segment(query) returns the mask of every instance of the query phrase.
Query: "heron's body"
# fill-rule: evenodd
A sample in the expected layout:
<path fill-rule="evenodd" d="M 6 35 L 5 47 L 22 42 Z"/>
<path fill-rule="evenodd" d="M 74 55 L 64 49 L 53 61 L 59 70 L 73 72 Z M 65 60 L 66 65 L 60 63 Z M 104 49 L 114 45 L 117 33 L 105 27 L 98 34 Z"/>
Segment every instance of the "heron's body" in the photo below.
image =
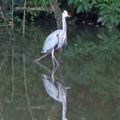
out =
<path fill-rule="evenodd" d="M 64 33 L 62 29 L 58 29 L 60 30 L 57 30 L 50 34 L 46 39 L 42 50 L 41 53 L 49 53 L 53 50 L 51 49 L 56 49 L 54 50 L 62 48 L 63 46 L 67 44 L 66 39 L 66 33 Z"/>
<path fill-rule="evenodd" d="M 41 51 L 41 53 L 44 53 L 45 55 L 45 56 L 50 53 L 51 53 L 52 57 L 53 64 L 55 67 L 55 62 L 58 66 L 59 64 L 54 55 L 54 50 L 59 49 L 66 45 L 67 45 L 67 39 L 66 32 L 67 30 L 66 17 L 69 17 L 68 13 L 66 12 L 68 11 L 64 11 L 62 14 L 62 29 L 59 29 L 51 33 L 46 39 L 43 47 Z M 44 56 L 40 57 L 41 58 L 34 60 L 37 61 L 43 58 L 43 57 Z"/>

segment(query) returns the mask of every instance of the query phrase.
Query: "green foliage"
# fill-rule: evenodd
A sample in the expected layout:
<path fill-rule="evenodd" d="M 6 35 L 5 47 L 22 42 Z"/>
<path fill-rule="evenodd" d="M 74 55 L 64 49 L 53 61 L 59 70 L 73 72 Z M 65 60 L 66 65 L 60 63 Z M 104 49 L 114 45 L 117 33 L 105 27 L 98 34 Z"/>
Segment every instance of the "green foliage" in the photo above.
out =
<path fill-rule="evenodd" d="M 71 57 L 74 56 L 93 56 L 97 58 L 99 61 L 99 59 L 102 60 L 107 61 L 105 60 L 109 61 L 113 59 L 113 58 L 117 56 L 117 52 L 120 50 L 120 36 L 119 38 L 120 34 L 119 31 L 115 30 L 108 32 L 103 31 L 103 32 L 97 34 L 97 36 L 96 41 L 92 41 L 88 39 L 82 39 L 80 35 L 79 36 L 78 34 L 76 39 L 78 40 L 74 47 L 72 45 L 72 49 L 70 46 L 67 54 L 67 55 Z"/>
<path fill-rule="evenodd" d="M 105 59 L 110 60 L 114 57 L 115 57 L 115 56 L 120 48 L 120 42 L 119 33 L 115 33 L 114 35 L 109 35 L 112 33 L 107 34 L 103 33 L 99 34 L 98 35 L 99 41 L 100 41 L 98 46 L 96 50 L 95 51 L 96 55 L 97 53 L 101 59 Z"/>
<path fill-rule="evenodd" d="M 75 10 L 76 8 L 76 13 L 85 12 L 92 12 L 90 11 L 94 9 L 98 14 L 98 20 L 96 21 L 103 23 L 101 24 L 107 27 L 115 27 L 119 25 L 120 23 L 120 1 L 118 0 L 85 0 L 87 1 L 83 0 L 68 0 L 69 5 L 74 5 Z"/>
<path fill-rule="evenodd" d="M 106 25 L 108 27 L 116 26 L 120 24 L 120 1 L 118 0 L 109 0 L 111 1 L 101 3 L 97 5 L 99 6 L 97 6 L 99 9 L 99 15 L 98 22 L 102 22 L 102 25 Z"/>
<path fill-rule="evenodd" d="M 28 0 L 27 2 L 27 6 L 32 7 L 47 7 L 48 3 L 48 0 Z M 37 12 L 30 12 L 31 18 L 30 17 L 31 21 L 34 21 L 34 18 L 38 16 L 39 13 Z"/>
<path fill-rule="evenodd" d="M 91 10 L 93 6 L 96 2 L 96 0 L 85 0 L 87 1 L 83 0 L 68 0 L 68 3 L 69 5 L 72 4 L 75 6 L 76 10 L 77 13 L 81 12 L 85 12 L 83 11 L 87 12 Z"/>
<path fill-rule="evenodd" d="M 28 6 L 34 7 L 38 6 L 42 6 L 46 7 L 48 4 L 48 0 L 28 0 L 27 3 Z"/>

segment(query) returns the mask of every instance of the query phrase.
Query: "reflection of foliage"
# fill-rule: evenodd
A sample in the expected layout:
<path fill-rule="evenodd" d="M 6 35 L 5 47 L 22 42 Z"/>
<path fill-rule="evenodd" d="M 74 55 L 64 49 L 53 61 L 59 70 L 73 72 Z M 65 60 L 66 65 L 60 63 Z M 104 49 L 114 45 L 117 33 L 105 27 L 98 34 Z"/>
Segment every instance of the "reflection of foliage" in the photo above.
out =
<path fill-rule="evenodd" d="M 81 112 L 85 113 L 86 117 L 87 117 L 90 119 L 95 119 L 99 118 L 99 112 L 102 113 L 102 117 L 104 112 L 105 114 L 105 120 L 113 120 L 110 118 L 114 116 L 113 111 L 117 111 L 115 113 L 116 116 L 119 111 L 117 108 L 112 106 L 111 104 L 114 104 L 113 101 L 119 99 L 120 97 L 120 93 L 119 95 L 120 89 L 119 90 L 120 74 L 120 69 L 119 67 L 120 65 L 113 57 L 110 61 L 108 60 L 97 59 L 95 56 L 94 58 L 90 56 L 84 57 L 83 56 L 79 57 L 71 56 L 73 57 L 67 58 L 66 56 L 66 61 L 65 59 L 64 63 L 63 73 L 65 73 L 64 77 L 65 75 L 66 84 L 70 84 L 68 85 L 72 87 L 71 88 L 70 94 L 71 94 L 75 97 L 73 98 L 71 97 L 70 99 L 74 100 L 69 103 L 73 111 L 70 113 L 74 112 L 81 115 Z M 97 110 L 98 106 L 100 109 L 98 109 L 103 111 L 101 112 Z M 72 106 L 72 102 L 75 104 L 73 105 Z M 76 116 L 77 115 L 74 115 L 70 117 Z M 76 106 L 75 108 L 74 110 L 74 106 Z M 100 54 L 96 55 L 99 56 L 99 55 Z M 118 119 L 120 118 L 118 117 L 117 117 Z M 82 111 L 80 112 L 77 111 Z M 87 116 L 86 114 L 87 111 Z M 81 108 L 80 106 L 81 104 Z M 95 112 L 95 116 L 94 114 Z"/>
<path fill-rule="evenodd" d="M 42 119 L 46 119 L 46 118 L 51 110 L 53 103 L 52 103 L 50 98 L 46 95 L 42 89 L 42 81 L 38 80 L 40 79 L 39 77 L 41 73 L 41 71 L 37 65 L 32 62 L 33 61 L 33 57 L 35 58 L 39 53 L 35 52 L 39 49 L 40 45 L 38 42 L 38 40 L 40 44 L 41 42 L 44 38 L 43 36 L 45 36 L 43 32 L 39 27 L 31 29 L 27 28 L 28 27 L 25 28 L 29 30 L 25 32 L 27 33 L 26 37 L 27 37 L 25 41 L 26 44 L 24 44 L 23 39 L 21 35 L 22 30 L 21 28 L 17 28 L 16 27 L 14 36 L 15 40 L 14 43 L 12 40 L 12 46 L 11 45 L 11 40 L 8 39 L 7 31 L 1 31 L 2 36 L 2 40 L 0 46 L 1 55 L 0 56 L 0 66 L 5 57 L 5 51 L 8 51 L 7 57 L 7 59 L 2 66 L 2 69 L 0 69 L 0 107 L 3 106 L 3 110 L 7 113 L 3 115 L 5 116 L 6 120 L 14 120 L 16 119 L 18 114 L 13 114 L 15 113 L 19 113 L 19 111 L 22 115 L 21 119 L 29 120 L 30 119 L 29 108 L 27 104 L 25 89 L 25 84 L 24 79 L 26 79 L 27 89 L 27 94 L 28 94 L 31 107 L 32 111 L 34 114 L 33 116 L 37 119 L 41 118 Z M 13 101 L 11 103 L 12 81 L 12 77 L 14 77 L 15 82 L 14 83 L 15 92 Z M 23 53 L 25 54 L 25 66 L 26 66 L 24 70 L 26 74 L 26 78 L 23 77 L 25 77 L 23 71 Z M 14 61 L 15 74 L 12 76 L 12 57 L 13 57 Z M 12 51 L 11 46 L 12 48 L 14 45 L 14 52 L 13 56 L 12 55 Z M 25 47 L 24 52 L 23 50 L 24 46 Z M 59 112 L 60 111 L 56 112 L 59 113 Z"/>
<path fill-rule="evenodd" d="M 7 21 L 11 20 L 11 1 L 9 0 L 4 0 L 6 1 L 2 1 L 1 5 L 0 8 L 1 6 L 0 15 L 0 22 L 3 23 L 5 22 L 3 22 L 5 18 L 6 22 L 9 22 Z M 2 14 L 1 12 L 2 9 Z M 3 17 L 3 15 L 4 15 L 4 16 Z"/>
<path fill-rule="evenodd" d="M 65 84 L 72 88 L 67 92 L 68 96 L 67 97 L 69 110 L 68 111 L 69 118 L 72 118 L 72 120 L 89 118 L 89 120 L 96 120 L 101 118 L 103 120 L 113 120 L 114 116 L 118 120 L 120 119 L 119 113 L 120 113 L 119 105 L 120 91 L 119 87 L 120 81 L 120 63 L 115 60 L 113 56 L 115 55 L 117 50 L 119 47 L 119 32 L 117 31 L 106 32 L 106 29 L 99 32 L 97 39 L 95 38 L 96 41 L 90 41 L 93 36 L 87 35 L 84 31 L 74 39 L 77 39 L 75 46 L 70 47 L 70 49 L 66 50 L 66 55 L 62 63 L 60 64 L 62 69 L 63 77 Z M 18 114 L 20 113 L 22 117 L 21 119 L 30 120 L 30 115 L 28 111 L 28 106 L 26 100 L 25 89 L 24 84 L 23 65 L 22 56 L 24 52 L 25 56 L 26 70 L 26 75 L 28 94 L 31 105 L 31 108 L 35 107 L 32 109 L 33 115 L 36 119 L 42 118 L 41 119 L 45 120 L 47 116 L 50 112 L 52 107 L 54 105 L 49 96 L 43 91 L 43 87 L 42 82 L 38 79 L 40 79 L 40 74 L 44 71 L 40 67 L 32 63 L 32 60 L 39 56 L 39 52 L 37 52 L 42 43 L 47 35 L 46 33 L 49 31 L 45 26 L 41 29 L 42 26 L 38 27 L 30 26 L 26 27 L 25 45 L 23 43 L 23 39 L 21 35 L 22 28 L 16 28 L 15 31 L 14 51 L 15 83 L 15 93 L 14 100 L 11 104 L 6 102 L 11 98 L 12 72 L 11 65 L 11 44 L 8 45 L 11 39 L 8 39 L 8 35 L 5 34 L 5 30 L 1 32 L 2 36 L 2 40 L 0 46 L 0 51 L 2 48 L 0 59 L 0 64 L 4 57 L 4 52 L 6 48 L 9 48 L 9 53 L 7 57 L 7 61 L 3 65 L 2 71 L 0 71 L 0 98 L 2 102 L 3 109 L 5 112 L 4 117 L 7 120 L 15 120 L 15 118 L 18 118 Z M 52 119 L 59 119 L 60 111 L 57 104 L 57 108 L 55 112 L 51 112 L 51 114 L 54 118 Z M 102 56 L 108 54 L 111 56 L 110 59 L 106 58 L 102 59 Z M 49 64 L 49 59 L 44 60 Z M 89 29 L 88 33 L 92 32 Z M 23 51 L 23 47 L 24 46 L 25 50 Z"/>
<path fill-rule="evenodd" d="M 120 92 L 119 88 L 120 76 L 120 67 L 119 69 L 120 64 L 116 58 L 117 55 L 118 57 L 118 52 L 120 49 L 120 35 L 119 31 L 115 30 L 109 31 L 103 30 L 103 32 L 100 31 L 97 35 L 96 40 L 90 39 L 90 37 L 87 38 L 86 36 L 89 36 L 89 32 L 88 35 L 83 30 L 84 34 L 84 38 L 82 35 L 82 34 L 76 36 L 78 37 L 73 39 L 77 39 L 77 42 L 73 43 L 72 48 L 70 45 L 68 51 L 66 51 L 66 56 L 67 62 L 63 65 L 67 64 L 65 73 L 71 83 L 71 84 L 75 84 L 75 86 L 78 86 L 78 84 L 83 85 L 90 89 L 88 89 L 89 94 L 94 93 L 95 96 L 99 99 L 104 99 L 102 100 L 106 103 L 110 100 L 108 99 L 113 99 L 113 96 L 117 98 L 118 97 L 119 98 L 120 97 L 119 92 Z M 71 69 L 71 66 L 73 65 L 75 66 Z M 74 80 L 74 83 L 71 82 Z M 79 69 L 78 67 L 79 65 Z M 69 68 L 69 72 L 68 70 Z"/>

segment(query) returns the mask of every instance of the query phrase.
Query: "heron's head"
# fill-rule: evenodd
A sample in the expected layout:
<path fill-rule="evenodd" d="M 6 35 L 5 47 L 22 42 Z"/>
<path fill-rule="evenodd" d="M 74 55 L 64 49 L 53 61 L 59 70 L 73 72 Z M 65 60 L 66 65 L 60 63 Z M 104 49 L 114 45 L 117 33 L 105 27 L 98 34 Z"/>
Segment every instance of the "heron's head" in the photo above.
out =
<path fill-rule="evenodd" d="M 62 14 L 65 16 L 63 17 L 70 17 L 70 16 L 66 10 L 64 10 Z"/>

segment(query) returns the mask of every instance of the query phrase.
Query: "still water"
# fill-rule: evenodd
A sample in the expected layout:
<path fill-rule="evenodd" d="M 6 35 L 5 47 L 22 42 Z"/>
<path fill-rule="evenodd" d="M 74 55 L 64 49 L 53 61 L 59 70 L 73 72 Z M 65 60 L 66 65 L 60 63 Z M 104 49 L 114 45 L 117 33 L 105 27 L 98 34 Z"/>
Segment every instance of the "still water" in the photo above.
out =
<path fill-rule="evenodd" d="M 1 27 L 0 30 L 0 120 L 65 120 L 66 117 L 69 120 L 120 120 L 120 58 L 119 54 L 115 57 L 111 57 L 114 52 L 105 50 L 108 53 L 101 52 L 94 56 L 94 53 L 91 58 L 91 51 L 83 47 L 89 48 L 87 44 L 83 46 L 79 41 L 81 40 L 97 42 L 98 37 L 102 37 L 111 41 L 116 39 L 120 37 L 119 31 L 115 30 L 108 31 L 104 29 L 100 28 L 95 28 L 83 26 L 82 28 L 76 27 L 68 28 L 68 48 L 64 52 L 64 53 L 61 57 L 59 52 L 56 53 L 57 59 L 60 59 L 60 66 L 54 72 L 52 69 L 52 61 L 50 55 L 39 63 L 34 63 L 33 60 L 39 57 L 39 52 L 47 35 L 52 32 L 55 28 L 49 25 L 44 26 L 40 25 L 30 25 L 26 27 L 26 31 L 24 39 L 22 33 L 22 28 L 18 27 L 14 28 L 14 32 L 15 33 L 11 32 L 11 28 Z M 115 46 L 113 41 L 108 47 Z M 101 50 L 107 48 L 104 48 L 105 44 L 103 44 Z M 81 55 L 80 49 L 84 54 Z M 86 56 L 87 52 L 89 55 Z"/>

